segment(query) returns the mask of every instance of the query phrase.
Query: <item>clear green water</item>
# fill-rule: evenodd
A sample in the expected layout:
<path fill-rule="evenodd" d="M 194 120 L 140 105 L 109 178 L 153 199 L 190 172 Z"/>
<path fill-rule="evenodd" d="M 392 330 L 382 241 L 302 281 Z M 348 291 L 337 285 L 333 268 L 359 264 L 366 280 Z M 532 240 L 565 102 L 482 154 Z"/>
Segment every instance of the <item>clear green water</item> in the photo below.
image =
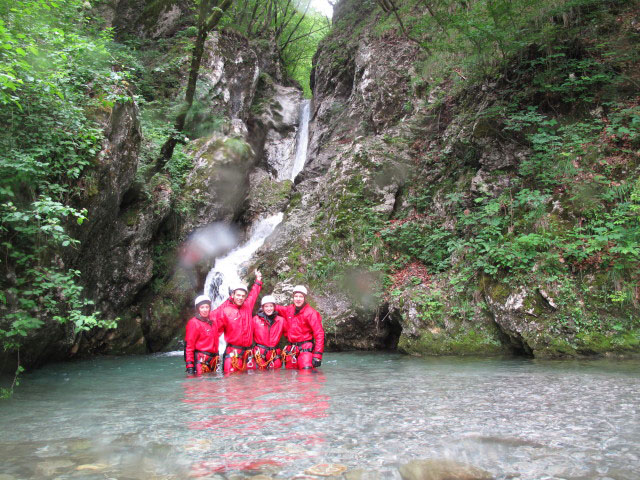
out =
<path fill-rule="evenodd" d="M 498 479 L 640 479 L 640 361 L 543 362 L 519 359 L 419 359 L 384 353 L 327 353 L 320 373 L 285 371 L 186 379 L 181 356 L 110 357 L 48 366 L 24 377 L 12 400 L 0 402 L 0 478 L 176 479 L 181 478 L 242 478 L 260 474 L 278 478 L 293 478 L 317 463 L 337 463 L 367 472 L 362 478 L 401 478 L 397 467 L 413 459 L 447 458 L 484 468 Z"/>

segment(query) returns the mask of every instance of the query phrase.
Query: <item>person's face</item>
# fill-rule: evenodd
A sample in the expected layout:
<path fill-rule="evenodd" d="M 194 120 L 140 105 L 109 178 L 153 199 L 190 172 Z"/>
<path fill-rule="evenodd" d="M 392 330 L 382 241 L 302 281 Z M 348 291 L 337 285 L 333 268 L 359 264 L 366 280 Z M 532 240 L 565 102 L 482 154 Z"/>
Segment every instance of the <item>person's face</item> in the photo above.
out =
<path fill-rule="evenodd" d="M 275 309 L 275 305 L 272 303 L 267 303 L 262 306 L 262 307 L 265 314 L 270 315 L 273 313 Z"/>
<path fill-rule="evenodd" d="M 296 307 L 299 307 L 303 305 L 305 301 L 305 297 L 302 293 L 298 292 L 295 292 L 293 296 L 293 302 Z"/>
<path fill-rule="evenodd" d="M 240 306 L 242 306 L 246 298 L 247 294 L 244 290 L 238 289 L 233 292 L 232 299 L 235 305 Z"/>
<path fill-rule="evenodd" d="M 210 304 L 206 303 L 202 304 L 198 307 L 198 309 L 199 315 L 204 318 L 208 317 L 210 312 L 211 308 Z"/>

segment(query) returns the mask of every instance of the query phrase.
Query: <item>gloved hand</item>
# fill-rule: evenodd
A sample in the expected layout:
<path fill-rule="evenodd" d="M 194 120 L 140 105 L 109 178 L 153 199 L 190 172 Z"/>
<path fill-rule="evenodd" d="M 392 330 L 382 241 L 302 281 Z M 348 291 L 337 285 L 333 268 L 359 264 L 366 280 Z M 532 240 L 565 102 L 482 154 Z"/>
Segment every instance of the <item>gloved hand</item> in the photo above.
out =
<path fill-rule="evenodd" d="M 322 362 L 321 359 L 315 358 L 313 358 L 312 361 L 312 365 L 315 369 L 316 368 L 320 367 Z"/>
<path fill-rule="evenodd" d="M 193 367 L 187 367 L 186 369 L 186 373 L 189 375 L 196 375 L 196 371 L 195 367 L 191 366 Z"/>

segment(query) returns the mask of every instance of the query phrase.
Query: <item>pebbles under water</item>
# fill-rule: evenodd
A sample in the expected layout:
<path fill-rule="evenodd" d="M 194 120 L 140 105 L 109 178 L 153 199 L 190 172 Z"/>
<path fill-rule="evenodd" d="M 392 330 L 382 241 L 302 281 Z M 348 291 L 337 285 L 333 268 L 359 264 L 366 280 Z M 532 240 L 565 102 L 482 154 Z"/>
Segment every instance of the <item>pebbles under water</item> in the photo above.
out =
<path fill-rule="evenodd" d="M 221 478 L 305 478 L 326 468 L 342 478 L 401 478 L 400 467 L 418 459 L 454 460 L 491 473 L 496 479 L 562 479 L 637 480 L 640 466 L 640 361 L 593 361 L 547 362 L 519 359 L 412 358 L 382 353 L 328 353 L 319 372 L 283 371 L 186 379 L 182 356 L 105 357 L 92 360 L 52 365 L 25 376 L 12 399 L 0 403 L 0 478 L 111 478 L 126 479 Z"/>

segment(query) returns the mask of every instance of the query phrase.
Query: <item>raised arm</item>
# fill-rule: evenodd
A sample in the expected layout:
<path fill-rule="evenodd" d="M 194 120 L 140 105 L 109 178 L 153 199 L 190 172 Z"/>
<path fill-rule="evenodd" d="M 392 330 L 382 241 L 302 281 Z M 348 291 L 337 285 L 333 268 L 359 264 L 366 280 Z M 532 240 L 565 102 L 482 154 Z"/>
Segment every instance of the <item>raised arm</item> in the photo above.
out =
<path fill-rule="evenodd" d="M 254 306 L 262 286 L 262 274 L 256 268 L 255 273 L 255 282 L 252 287 L 243 306 L 247 305 L 245 307 L 253 313 Z"/>

